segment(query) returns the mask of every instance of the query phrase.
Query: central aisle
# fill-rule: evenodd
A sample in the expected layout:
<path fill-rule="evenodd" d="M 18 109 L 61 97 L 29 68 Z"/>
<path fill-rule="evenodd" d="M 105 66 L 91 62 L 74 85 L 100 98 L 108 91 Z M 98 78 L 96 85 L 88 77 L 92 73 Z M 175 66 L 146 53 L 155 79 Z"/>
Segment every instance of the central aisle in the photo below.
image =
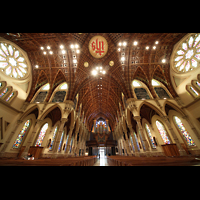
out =
<path fill-rule="evenodd" d="M 103 157 L 99 157 L 101 158 L 97 160 L 97 162 L 92 166 L 109 166 L 107 162 L 107 160 L 106 156 L 101 156 Z"/>

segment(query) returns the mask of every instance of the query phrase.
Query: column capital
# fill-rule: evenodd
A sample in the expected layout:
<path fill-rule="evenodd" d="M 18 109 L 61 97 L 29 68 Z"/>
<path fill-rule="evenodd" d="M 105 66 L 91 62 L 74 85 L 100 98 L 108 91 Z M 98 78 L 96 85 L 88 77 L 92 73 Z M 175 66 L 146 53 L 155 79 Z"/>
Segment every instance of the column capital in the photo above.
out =
<path fill-rule="evenodd" d="M 133 113 L 134 110 L 138 111 L 137 110 L 137 106 L 135 104 L 135 100 L 137 99 L 133 98 L 129 98 L 129 100 L 128 98 L 126 102 L 128 109 L 129 107 L 129 110 Z"/>
<path fill-rule="evenodd" d="M 137 120 L 135 121 L 140 122 L 141 118 L 141 116 L 134 116 L 134 120 Z"/>

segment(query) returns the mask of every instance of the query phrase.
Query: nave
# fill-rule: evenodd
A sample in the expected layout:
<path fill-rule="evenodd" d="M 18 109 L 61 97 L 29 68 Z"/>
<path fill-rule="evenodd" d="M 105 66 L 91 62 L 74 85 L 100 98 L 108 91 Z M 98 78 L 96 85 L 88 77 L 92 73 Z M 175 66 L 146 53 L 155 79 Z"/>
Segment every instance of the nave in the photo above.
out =
<path fill-rule="evenodd" d="M 100 157 L 100 159 L 96 156 L 81 156 L 79 157 L 57 158 L 58 159 L 45 158 L 38 159 L 32 160 L 28 160 L 8 158 L 1 158 L 0 161 L 0 166 L 200 166 L 200 156 L 193 156 L 171 157 L 145 157 L 123 156 L 106 156 Z"/>
<path fill-rule="evenodd" d="M 0 33 L 0 164 L 5 165 L 18 166 L 101 166 L 170 165 L 197 165 L 200 153 L 200 33 Z M 35 160 L 23 160 L 28 154 L 33 155 Z"/>

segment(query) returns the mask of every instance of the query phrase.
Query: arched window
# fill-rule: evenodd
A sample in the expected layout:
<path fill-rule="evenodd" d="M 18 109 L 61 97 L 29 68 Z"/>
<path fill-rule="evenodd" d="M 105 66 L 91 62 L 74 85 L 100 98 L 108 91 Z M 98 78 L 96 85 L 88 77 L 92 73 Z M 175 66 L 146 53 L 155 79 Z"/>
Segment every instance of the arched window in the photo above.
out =
<path fill-rule="evenodd" d="M 27 120 L 24 124 L 18 136 L 13 145 L 13 148 L 19 148 L 19 147 L 21 144 L 23 139 L 29 128 L 31 123 L 30 120 Z"/>
<path fill-rule="evenodd" d="M 37 140 L 35 146 L 41 146 L 44 138 L 47 130 L 48 128 L 48 123 L 45 123 L 41 129 Z"/>
<path fill-rule="evenodd" d="M 199 94 L 195 88 L 190 85 L 188 85 L 187 84 L 186 89 L 189 93 L 191 95 L 193 95 L 191 96 L 195 98 L 199 97 Z"/>
<path fill-rule="evenodd" d="M 36 92 L 38 93 L 35 95 L 37 95 L 35 99 L 34 98 L 34 103 L 39 103 L 44 102 L 45 99 L 47 95 L 50 88 L 50 87 L 49 83 L 45 84 L 39 91 L 40 92 Z"/>
<path fill-rule="evenodd" d="M 166 90 L 161 83 L 154 79 L 152 79 L 151 83 L 154 88 L 155 91 L 157 95 L 160 99 L 165 99 L 170 98 L 170 97 Z"/>
<path fill-rule="evenodd" d="M 196 146 L 194 142 L 188 132 L 180 119 L 181 118 L 179 118 L 176 116 L 174 116 L 174 119 L 175 123 L 177 126 L 179 130 L 182 134 L 184 138 L 189 146 Z"/>
<path fill-rule="evenodd" d="M 2 98 L 8 91 L 8 87 L 0 94 L 0 98 Z"/>
<path fill-rule="evenodd" d="M 143 99 L 141 100 L 150 99 L 150 96 L 148 92 L 147 93 L 148 88 L 144 85 L 146 84 L 142 84 L 140 81 L 136 80 L 133 80 L 132 84 L 133 90 L 137 99 Z"/>
<path fill-rule="evenodd" d="M 194 34 L 192 35 L 179 45 L 179 46 L 173 60 L 174 64 L 174 70 L 180 73 L 185 73 L 197 68 L 198 67 L 200 66 L 199 64 L 200 56 L 200 34 Z"/>
<path fill-rule="evenodd" d="M 53 145 L 55 140 L 58 128 L 57 126 L 54 131 L 53 135 L 49 149 L 50 150 L 54 149 L 53 148 Z"/>
<path fill-rule="evenodd" d="M 146 124 L 145 123 L 145 128 L 148 134 L 149 138 L 150 139 L 152 148 L 156 148 L 156 145 L 151 133 L 149 126 Z"/>
<path fill-rule="evenodd" d="M 167 131 L 166 131 L 164 126 L 161 122 L 157 120 L 156 123 L 157 128 L 165 144 L 170 144 L 170 141 L 167 135 Z"/>
<path fill-rule="evenodd" d="M 57 90 L 56 88 L 56 91 L 52 100 L 52 102 L 64 102 L 67 92 L 66 92 L 68 88 L 68 87 L 67 83 L 65 83 L 61 84 L 58 88 Z"/>

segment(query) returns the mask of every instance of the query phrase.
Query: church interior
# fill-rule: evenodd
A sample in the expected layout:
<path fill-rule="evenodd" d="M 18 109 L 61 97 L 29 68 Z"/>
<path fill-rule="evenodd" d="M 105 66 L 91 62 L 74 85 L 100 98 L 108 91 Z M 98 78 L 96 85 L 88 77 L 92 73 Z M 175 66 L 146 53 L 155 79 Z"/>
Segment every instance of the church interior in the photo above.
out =
<path fill-rule="evenodd" d="M 155 165 L 164 166 L 200 165 L 200 33 L 0 33 L 0 166 L 41 166 L 128 166 Z"/>

